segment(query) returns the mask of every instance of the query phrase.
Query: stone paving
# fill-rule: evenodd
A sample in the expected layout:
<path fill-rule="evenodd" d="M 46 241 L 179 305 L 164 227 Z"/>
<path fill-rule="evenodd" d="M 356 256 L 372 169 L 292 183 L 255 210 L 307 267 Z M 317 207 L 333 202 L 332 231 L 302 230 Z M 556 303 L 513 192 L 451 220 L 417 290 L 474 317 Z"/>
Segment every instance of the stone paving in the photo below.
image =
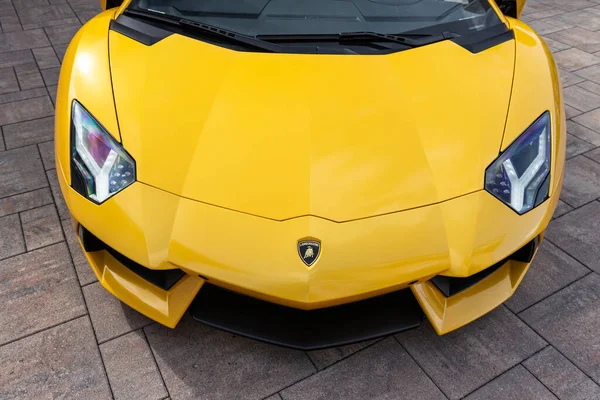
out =
<path fill-rule="evenodd" d="M 268 345 L 203 326 L 186 317 L 174 331 L 150 321 L 109 295 L 97 282 L 74 239 L 65 205 L 58 192 L 53 156 L 53 105 L 61 59 L 74 32 L 99 11 L 99 0 L 0 0 L 0 325 L 0 399 L 84 398 L 89 399 L 303 399 L 600 399 L 600 0 L 529 0 L 523 19 L 542 34 L 556 55 L 561 72 L 569 120 L 566 174 L 563 197 L 536 261 L 516 295 L 489 315 L 447 336 L 438 337 L 426 321 L 419 329 L 384 339 L 322 351 L 301 352 Z"/>

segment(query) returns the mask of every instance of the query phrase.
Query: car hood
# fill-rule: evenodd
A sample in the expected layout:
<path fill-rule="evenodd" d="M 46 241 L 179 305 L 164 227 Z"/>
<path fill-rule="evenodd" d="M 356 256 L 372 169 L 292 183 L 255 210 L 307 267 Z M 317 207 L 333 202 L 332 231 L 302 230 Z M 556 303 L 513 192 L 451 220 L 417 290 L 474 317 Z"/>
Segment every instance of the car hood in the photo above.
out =
<path fill-rule="evenodd" d="M 404 210 L 440 202 L 482 189 L 485 168 L 498 156 L 510 98 L 514 64 L 514 41 L 506 42 L 476 55 L 449 41 L 387 55 L 305 55 L 238 52 L 174 34 L 149 47 L 116 32 L 110 31 L 110 59 L 114 93 L 122 143 L 136 161 L 138 181 L 190 199 L 275 220 L 311 215 L 341 222 Z"/>

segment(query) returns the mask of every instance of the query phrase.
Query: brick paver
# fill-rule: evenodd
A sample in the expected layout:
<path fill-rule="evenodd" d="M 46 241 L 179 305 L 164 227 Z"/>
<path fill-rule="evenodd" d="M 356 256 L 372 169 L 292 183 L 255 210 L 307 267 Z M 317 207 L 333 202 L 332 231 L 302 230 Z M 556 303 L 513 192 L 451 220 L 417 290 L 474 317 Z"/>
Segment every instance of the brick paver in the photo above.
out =
<path fill-rule="evenodd" d="M 600 399 L 600 117 L 600 0 L 529 0 L 523 19 L 544 36 L 560 68 L 568 119 L 567 163 L 564 192 L 540 253 L 518 292 L 504 305 L 469 326 L 440 338 L 426 322 L 418 329 L 380 340 L 314 352 L 294 351 L 249 340 L 201 325 L 186 317 L 174 331 L 150 321 L 110 296 L 97 282 L 73 236 L 68 213 L 57 184 L 53 152 L 53 109 L 60 64 L 69 42 L 80 26 L 100 11 L 99 0 L 0 0 L 0 305 L 0 399 L 80 398 L 99 399 L 173 399 L 198 398 L 287 400 L 292 399 L 368 399 L 372 398 L 449 399 Z"/>

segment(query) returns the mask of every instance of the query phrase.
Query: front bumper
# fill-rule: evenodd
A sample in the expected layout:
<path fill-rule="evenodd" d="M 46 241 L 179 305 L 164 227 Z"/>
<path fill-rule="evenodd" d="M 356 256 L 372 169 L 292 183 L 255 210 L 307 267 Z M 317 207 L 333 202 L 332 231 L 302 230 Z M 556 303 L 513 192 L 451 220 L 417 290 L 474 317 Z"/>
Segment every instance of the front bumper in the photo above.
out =
<path fill-rule="evenodd" d="M 182 198 L 138 182 L 98 207 L 70 189 L 60 168 L 58 174 L 60 185 L 76 226 L 82 225 L 114 251 L 89 251 L 85 254 L 101 284 L 114 295 L 138 311 L 167 326 L 174 327 L 206 283 L 292 309 L 313 310 L 360 301 L 409 288 L 438 334 L 450 332 L 492 310 L 510 297 L 528 269 L 529 262 L 510 260 L 511 255 L 536 238 L 541 237 L 555 209 L 558 198 L 555 194 L 539 207 L 520 216 L 485 192 L 481 191 L 430 206 L 361 220 L 339 223 L 312 216 L 301 217 L 285 221 L 276 221 L 232 211 Z M 150 283 L 115 258 L 115 252 L 124 255 L 133 262 L 151 270 L 181 269 L 186 275 L 166 290 Z M 430 279 L 435 276 L 468 277 L 499 263 L 495 272 L 458 294 L 446 298 Z M 322 250 L 318 263 L 308 269 L 297 255 L 296 242 L 306 236 L 322 240 Z M 415 325 L 410 322 L 396 329 L 401 330 Z M 365 339 L 358 333 L 353 341 Z M 287 343 L 298 348 L 302 344 Z"/>

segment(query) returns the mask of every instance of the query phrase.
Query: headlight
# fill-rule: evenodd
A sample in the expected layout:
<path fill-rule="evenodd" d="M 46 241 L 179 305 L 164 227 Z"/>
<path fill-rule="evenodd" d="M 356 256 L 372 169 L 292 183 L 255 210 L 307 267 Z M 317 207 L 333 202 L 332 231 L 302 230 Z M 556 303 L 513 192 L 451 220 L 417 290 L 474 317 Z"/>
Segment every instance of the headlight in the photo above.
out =
<path fill-rule="evenodd" d="M 551 129 L 549 112 L 546 112 L 537 120 L 503 153 L 487 168 L 485 179 L 485 189 L 520 214 L 525 213 L 540 204 L 548 197 L 551 151 L 550 133 Z"/>
<path fill-rule="evenodd" d="M 72 107 L 71 144 L 71 183 L 73 188 L 81 194 L 94 202 L 101 203 L 113 195 L 124 189 L 135 181 L 135 162 L 124 150 L 91 115 L 78 101 L 73 101 Z"/>

